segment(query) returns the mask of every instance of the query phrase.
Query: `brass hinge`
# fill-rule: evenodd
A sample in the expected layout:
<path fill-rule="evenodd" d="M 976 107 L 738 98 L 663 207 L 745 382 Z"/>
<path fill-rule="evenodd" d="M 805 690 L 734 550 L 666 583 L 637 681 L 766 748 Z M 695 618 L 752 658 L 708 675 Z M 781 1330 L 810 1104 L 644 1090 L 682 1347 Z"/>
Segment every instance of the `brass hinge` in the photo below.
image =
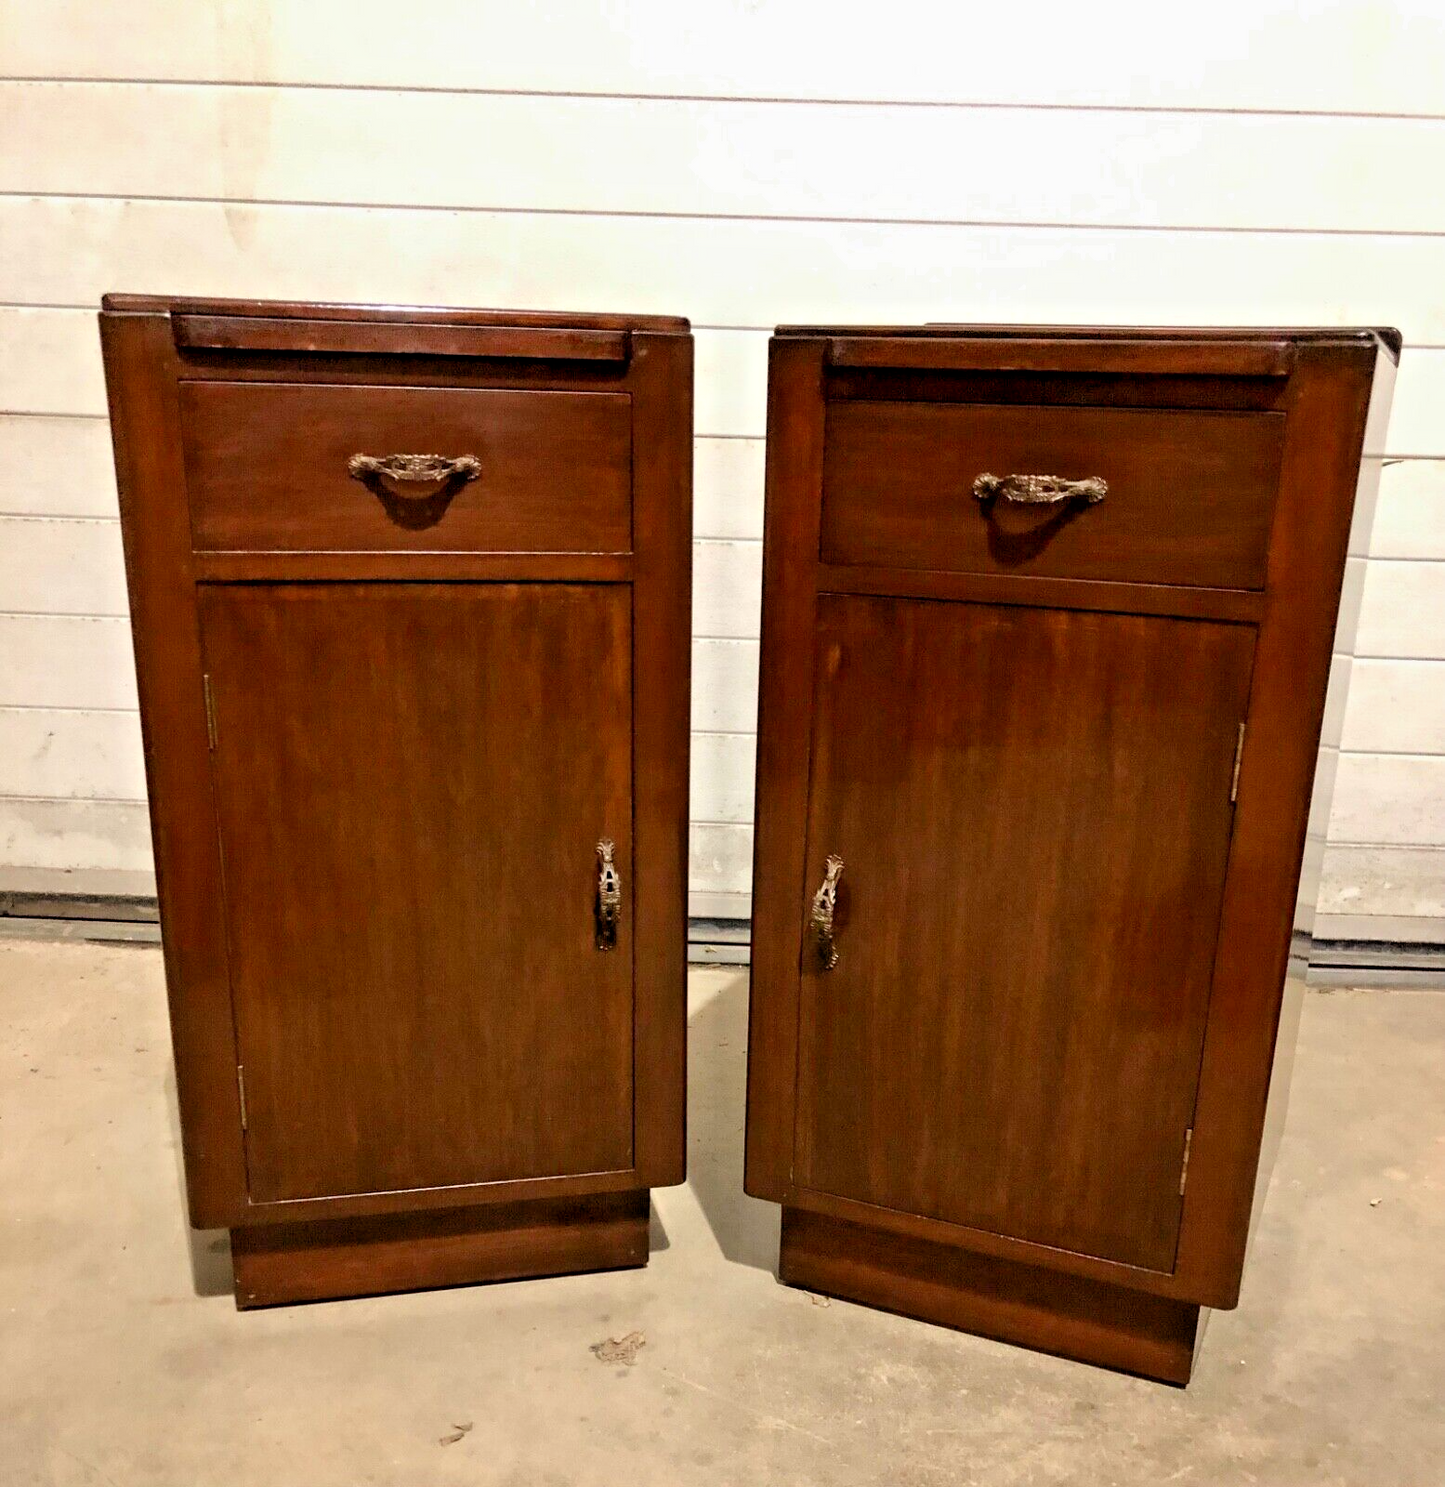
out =
<path fill-rule="evenodd" d="M 209 674 L 203 674 L 203 690 L 209 747 L 213 751 L 217 745 L 217 728 L 215 704 Z"/>
<path fill-rule="evenodd" d="M 1186 1130 L 1179 1185 L 1179 1195 L 1184 1195 L 1186 1185 L 1192 1139 L 1192 1127 Z"/>
<path fill-rule="evenodd" d="M 246 1094 L 244 1079 L 244 1066 L 237 1064 L 237 1077 L 241 1127 L 243 1131 L 248 1130 L 248 1120 Z"/>
<path fill-rule="evenodd" d="M 1234 759 L 1230 795 L 1230 799 L 1232 803 L 1236 801 L 1246 728 L 1245 722 L 1239 722 L 1236 747 Z"/>

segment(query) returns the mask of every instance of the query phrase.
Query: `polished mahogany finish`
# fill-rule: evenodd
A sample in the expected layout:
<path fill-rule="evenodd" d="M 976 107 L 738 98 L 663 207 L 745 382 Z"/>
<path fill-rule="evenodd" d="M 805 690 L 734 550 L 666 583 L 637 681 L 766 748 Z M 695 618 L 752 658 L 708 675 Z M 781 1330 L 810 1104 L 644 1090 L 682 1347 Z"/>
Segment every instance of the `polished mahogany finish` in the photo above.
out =
<path fill-rule="evenodd" d="M 207 380 L 181 383 L 181 419 L 195 547 L 201 551 L 429 551 L 626 553 L 631 551 L 631 405 L 626 393 L 405 387 Z M 351 468 L 358 456 L 384 459 L 398 451 L 473 462 L 456 478 L 408 479 Z"/>
<path fill-rule="evenodd" d="M 925 1320 L 1181 1385 L 1189 1380 L 1199 1328 L 1198 1306 L 1040 1266 L 1025 1265 L 948 1243 L 890 1234 L 871 1224 L 836 1219 L 800 1206 L 783 1209 L 780 1275 L 785 1282 Z"/>
<path fill-rule="evenodd" d="M 241 1306 L 646 1262 L 647 1189 L 682 1179 L 692 343 L 684 321 L 113 298 L 100 316 L 121 492 L 191 1220 L 231 1230 Z"/>
<path fill-rule="evenodd" d="M 594 943 L 599 838 L 611 839 L 622 879 L 631 890 L 630 603 L 623 585 L 394 584 L 206 585 L 200 620 L 217 742 L 213 764 L 239 1059 L 245 1075 L 249 1196 L 257 1203 L 630 1169 L 632 1140 L 632 995 L 630 915 L 615 954 L 598 955 Z M 361 802 L 405 802 L 405 809 L 356 810 Z"/>
<path fill-rule="evenodd" d="M 822 555 L 825 562 L 1254 589 L 1262 587 L 1286 421 L 1280 413 L 950 403 L 849 401 L 833 403 L 828 412 L 823 481 Z M 1046 513 L 1016 507 L 1007 497 L 982 499 L 972 489 L 979 475 L 1047 471 L 1075 481 L 1098 480 L 1106 491 L 1096 499 L 1065 500 Z"/>
<path fill-rule="evenodd" d="M 1371 387 L 1393 361 L 1392 341 L 1374 333 L 924 329 L 782 331 L 772 340 L 746 1187 L 784 1205 L 782 1277 L 872 1304 L 1178 1383 L 1188 1380 L 1200 1307 L 1235 1305 L 1257 1175 L 1334 627 Z"/>
<path fill-rule="evenodd" d="M 628 336 L 618 329 L 509 325 L 382 323 L 375 320 L 315 319 L 303 326 L 283 316 L 188 314 L 175 317 L 176 343 L 183 347 L 261 351 L 396 352 L 412 355 L 510 357 L 556 361 L 627 361 Z"/>
<path fill-rule="evenodd" d="M 820 596 L 806 882 L 820 881 L 828 853 L 843 859 L 836 966 L 829 975 L 805 962 L 801 988 L 795 1180 L 808 1189 L 1155 1270 L 1172 1269 L 1181 1208 L 1178 1178 L 1193 1101 L 1230 828 L 1230 784 L 1238 723 L 1244 712 L 1254 642 L 1247 626 L 1090 612 L 826 594 Z"/>
<path fill-rule="evenodd" d="M 649 1205 L 646 1190 L 570 1199 L 533 1200 L 476 1207 L 413 1211 L 384 1217 L 248 1226 L 231 1231 L 237 1306 L 246 1309 L 348 1296 L 467 1284 L 479 1279 L 502 1280 L 588 1270 L 638 1267 L 647 1264 Z"/>

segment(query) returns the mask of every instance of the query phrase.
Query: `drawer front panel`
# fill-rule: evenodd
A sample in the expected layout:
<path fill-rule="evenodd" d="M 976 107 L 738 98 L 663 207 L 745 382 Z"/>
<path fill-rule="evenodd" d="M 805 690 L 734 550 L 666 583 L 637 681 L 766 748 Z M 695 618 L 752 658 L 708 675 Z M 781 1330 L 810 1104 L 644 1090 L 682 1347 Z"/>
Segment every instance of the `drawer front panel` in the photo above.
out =
<path fill-rule="evenodd" d="M 1119 408 L 834 400 L 827 406 L 820 557 L 828 563 L 1251 589 L 1263 588 L 1285 423 L 1283 414 Z M 983 474 L 1053 476 L 1072 483 L 1098 478 L 1108 489 L 1095 503 L 1080 495 L 1051 504 L 1013 502 L 1002 494 L 983 501 L 974 494 L 975 481 Z"/>
<path fill-rule="evenodd" d="M 629 552 L 631 548 L 631 399 L 622 393 L 189 380 L 180 386 L 181 420 L 194 549 L 201 551 Z M 406 454 L 443 456 L 452 473 L 419 479 L 402 467 L 350 469 L 354 455 L 381 460 Z"/>

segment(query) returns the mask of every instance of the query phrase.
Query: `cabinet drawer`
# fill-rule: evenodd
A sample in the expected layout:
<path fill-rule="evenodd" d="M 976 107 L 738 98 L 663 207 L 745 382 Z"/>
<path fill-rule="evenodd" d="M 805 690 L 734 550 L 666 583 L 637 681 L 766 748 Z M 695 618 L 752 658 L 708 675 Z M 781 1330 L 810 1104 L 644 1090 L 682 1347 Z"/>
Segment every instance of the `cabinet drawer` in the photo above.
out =
<path fill-rule="evenodd" d="M 1276 413 L 859 400 L 830 402 L 826 418 L 820 556 L 827 563 L 1255 589 L 1263 587 L 1284 433 L 1284 415 Z M 1078 495 L 1053 504 L 1018 503 L 1001 494 L 980 500 L 974 482 L 983 475 L 1049 475 L 1073 482 L 1099 478 L 1108 490 L 1096 503 Z"/>
<path fill-rule="evenodd" d="M 631 550 L 631 397 L 622 393 L 206 380 L 180 383 L 180 409 L 193 543 L 197 551 L 412 551 L 625 553 Z M 454 463 L 442 474 L 398 464 L 352 468 L 357 455 L 383 460 L 398 455 L 438 455 Z"/>

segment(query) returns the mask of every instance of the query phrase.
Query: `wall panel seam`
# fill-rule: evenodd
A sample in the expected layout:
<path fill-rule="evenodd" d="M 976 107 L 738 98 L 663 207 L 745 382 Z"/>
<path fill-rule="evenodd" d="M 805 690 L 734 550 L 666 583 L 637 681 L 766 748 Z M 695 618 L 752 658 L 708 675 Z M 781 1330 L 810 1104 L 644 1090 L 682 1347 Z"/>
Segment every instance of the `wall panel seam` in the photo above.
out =
<path fill-rule="evenodd" d="M 1387 841 L 1342 839 L 1330 837 L 1325 844 L 1327 850 L 1342 848 L 1349 848 L 1396 852 L 1403 851 L 1413 851 L 1427 853 L 1445 854 L 1445 842 L 1419 842 L 1407 843 Z"/>
<path fill-rule="evenodd" d="M 1348 756 L 1364 758 L 1401 759 L 1409 759 L 1445 763 L 1445 750 L 1433 751 L 1341 748 L 1337 750 L 1341 758 Z"/>
<path fill-rule="evenodd" d="M 28 713 L 32 712 L 108 716 L 121 716 L 139 719 L 139 709 L 132 707 L 119 707 L 55 705 L 36 703 L 9 703 L 0 703 L 0 713 Z"/>
<path fill-rule="evenodd" d="M 41 803 L 61 803 L 78 806 L 93 805 L 120 805 L 146 807 L 147 803 L 144 797 L 100 796 L 87 796 L 83 797 L 69 796 L 34 795 L 0 792 L 0 802 Z"/>
<path fill-rule="evenodd" d="M 129 624 L 130 618 L 126 612 L 93 612 L 0 610 L 0 618 L 61 620 L 77 621 L 115 621 Z"/>
<path fill-rule="evenodd" d="M 1387 851 L 1395 853 L 1413 852 L 1432 854 L 1445 850 L 1445 846 L 1425 843 L 1409 843 L 1374 841 L 1338 840 L 1331 839 L 1326 844 L 1326 850 L 1332 850 L 1342 848 Z"/>
<path fill-rule="evenodd" d="M 597 217 L 642 220 L 714 221 L 1037 231 L 1170 233 L 1445 239 L 1445 230 L 1331 227 L 1290 227 L 1157 223 L 1091 223 L 1057 220 L 930 218 L 904 216 L 884 217 L 846 215 L 735 213 L 632 209 L 481 205 L 475 204 L 332 200 L 148 193 L 84 192 L 13 189 L 0 192 L 0 197 L 47 200 L 107 201 L 293 208 L 495 214 L 550 217 Z"/>
<path fill-rule="evenodd" d="M 635 102 L 662 102 L 843 108 L 887 108 L 931 110 L 1089 113 L 1237 117 L 1332 119 L 1399 122 L 1445 122 L 1445 114 L 1427 112 L 1267 108 L 1212 105 L 1061 103 L 1038 100 L 913 99 L 767 94 L 676 93 L 571 89 L 468 87 L 441 84 L 277 79 L 241 79 L 194 77 L 145 77 L 38 74 L 2 74 L 0 85 L 115 86 L 410 94 Z"/>
<path fill-rule="evenodd" d="M 18 522 L 72 525 L 81 524 L 109 526 L 119 526 L 119 516 L 75 515 L 61 513 L 13 511 L 0 511 L 0 520 Z"/>

